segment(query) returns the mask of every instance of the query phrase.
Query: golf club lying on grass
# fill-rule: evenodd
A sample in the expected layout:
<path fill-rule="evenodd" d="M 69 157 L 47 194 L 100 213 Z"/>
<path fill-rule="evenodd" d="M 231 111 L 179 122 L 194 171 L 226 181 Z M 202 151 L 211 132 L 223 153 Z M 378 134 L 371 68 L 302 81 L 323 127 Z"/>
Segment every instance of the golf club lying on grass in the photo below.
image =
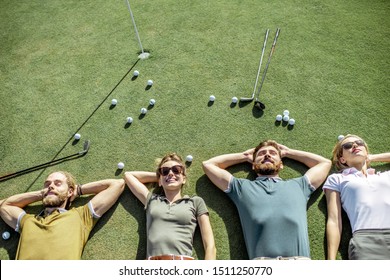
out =
<path fill-rule="evenodd" d="M 48 167 L 57 164 L 66 160 L 74 159 L 80 157 L 84 156 L 88 151 L 89 150 L 90 142 L 89 140 L 85 140 L 83 147 L 83 150 L 77 153 L 70 155 L 41 164 L 22 170 L 12 173 L 0 177 L 0 182 L 21 175 L 46 167 Z"/>
<path fill-rule="evenodd" d="M 258 82 L 258 79 L 260 74 L 263 57 L 265 49 L 268 36 L 269 32 L 269 29 L 266 30 L 266 31 L 264 40 L 261 55 L 259 65 L 255 82 L 253 92 L 251 97 L 242 97 L 241 96 L 240 101 L 245 102 L 249 102 L 253 101 L 255 94 Z"/>
<path fill-rule="evenodd" d="M 255 101 L 254 106 L 255 107 L 261 110 L 263 110 L 265 109 L 265 105 L 258 99 L 262 86 L 264 82 L 267 71 L 273 54 L 275 49 L 275 46 L 277 41 L 278 35 L 279 37 L 280 28 L 277 28 L 275 36 L 271 49 L 266 66 L 263 73 L 262 80 L 259 87 L 257 92 Z"/>

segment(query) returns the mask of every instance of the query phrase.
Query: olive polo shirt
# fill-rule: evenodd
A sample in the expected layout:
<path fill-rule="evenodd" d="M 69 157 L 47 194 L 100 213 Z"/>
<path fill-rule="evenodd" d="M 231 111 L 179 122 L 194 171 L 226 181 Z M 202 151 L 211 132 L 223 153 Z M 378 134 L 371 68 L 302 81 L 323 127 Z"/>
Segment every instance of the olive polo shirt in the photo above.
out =
<path fill-rule="evenodd" d="M 197 218 L 204 214 L 208 214 L 207 208 L 203 199 L 197 196 L 190 197 L 186 195 L 182 198 L 172 203 L 171 204 L 165 196 L 154 194 L 150 192 L 147 197 L 147 201 L 145 205 L 147 224 L 147 257 L 161 255 L 170 254 L 192 256 L 193 244 L 193 238 L 197 223 Z"/>

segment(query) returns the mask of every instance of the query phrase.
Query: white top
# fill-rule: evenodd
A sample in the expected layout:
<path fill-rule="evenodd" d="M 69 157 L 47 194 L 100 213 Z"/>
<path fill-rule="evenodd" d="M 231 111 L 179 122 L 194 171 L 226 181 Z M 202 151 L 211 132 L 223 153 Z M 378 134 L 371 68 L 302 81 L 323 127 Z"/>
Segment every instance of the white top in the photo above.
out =
<path fill-rule="evenodd" d="M 343 208 L 347 214 L 351 224 L 352 232 L 362 229 L 390 229 L 390 171 L 379 173 L 375 173 L 375 170 L 371 168 L 367 170 L 367 177 L 361 172 L 354 168 L 349 168 L 340 173 L 330 175 L 324 184 L 323 189 L 329 189 L 334 190 L 340 193 L 341 203 Z"/>

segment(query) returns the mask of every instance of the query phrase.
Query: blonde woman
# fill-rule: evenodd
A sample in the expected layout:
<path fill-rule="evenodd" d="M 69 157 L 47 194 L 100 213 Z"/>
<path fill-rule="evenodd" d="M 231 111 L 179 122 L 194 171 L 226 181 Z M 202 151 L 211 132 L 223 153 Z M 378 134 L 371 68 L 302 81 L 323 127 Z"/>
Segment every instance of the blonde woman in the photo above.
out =
<path fill-rule="evenodd" d="M 356 135 L 347 135 L 336 144 L 333 150 L 333 162 L 336 168 L 340 173 L 330 175 L 327 179 L 323 187 L 327 200 L 328 216 L 326 228 L 327 236 L 328 259 L 335 259 L 338 251 L 342 229 L 342 207 L 348 215 L 351 226 L 353 236 L 349 243 L 348 251 L 349 259 L 355 260 L 364 259 L 390 259 L 390 171 L 380 173 L 376 173 L 374 169 L 370 168 L 370 162 L 390 162 L 390 153 L 383 153 L 373 155 L 369 154 L 368 147 L 365 141 L 360 137 Z"/>
<path fill-rule="evenodd" d="M 205 252 L 205 259 L 216 259 L 216 252 L 213 234 L 209 218 L 208 211 L 203 199 L 197 196 L 190 197 L 182 194 L 182 189 L 187 180 L 186 167 L 182 159 L 179 155 L 172 153 L 163 157 L 158 166 L 156 172 L 135 171 L 125 172 L 125 181 L 132 192 L 142 203 L 145 207 L 147 223 L 147 259 L 152 260 L 192 260 L 193 240 L 194 233 L 197 225 L 199 225 Z M 160 194 L 150 191 L 145 184 L 149 183 L 157 183 L 161 190 Z"/>

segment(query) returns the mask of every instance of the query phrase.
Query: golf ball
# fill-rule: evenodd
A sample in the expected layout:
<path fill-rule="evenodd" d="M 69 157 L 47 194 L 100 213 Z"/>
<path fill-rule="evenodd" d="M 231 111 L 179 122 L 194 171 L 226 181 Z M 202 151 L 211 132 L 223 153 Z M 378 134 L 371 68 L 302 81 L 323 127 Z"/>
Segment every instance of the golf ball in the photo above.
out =
<path fill-rule="evenodd" d="M 149 104 L 152 106 L 154 106 L 155 102 L 156 102 L 155 99 L 150 99 Z"/>
<path fill-rule="evenodd" d="M 193 158 L 193 156 L 191 155 L 187 155 L 186 158 L 187 163 L 188 162 L 192 162 Z"/>
<path fill-rule="evenodd" d="M 344 137 L 344 135 L 339 135 L 337 139 L 339 140 L 337 141 L 341 141 Z"/>
<path fill-rule="evenodd" d="M 124 167 L 124 163 L 123 162 L 119 162 L 117 165 L 118 169 L 123 169 Z"/>
<path fill-rule="evenodd" d="M 214 95 L 210 95 L 209 100 L 210 101 L 212 102 L 215 101 L 215 96 Z"/>
<path fill-rule="evenodd" d="M 152 86 L 153 85 L 153 81 L 152 80 L 148 80 L 147 83 L 148 86 Z"/>
<path fill-rule="evenodd" d="M 282 121 L 282 115 L 278 114 L 276 117 L 276 121 Z"/>
<path fill-rule="evenodd" d="M 133 72 L 133 76 L 137 77 L 138 75 L 139 77 L 139 71 L 136 70 Z"/>
<path fill-rule="evenodd" d="M 287 115 L 288 116 L 289 115 L 289 111 L 288 110 L 284 110 L 283 114 L 284 116 Z"/>
<path fill-rule="evenodd" d="M 283 117 L 283 121 L 288 122 L 289 120 L 289 116 L 288 115 L 284 115 Z"/>
<path fill-rule="evenodd" d="M 78 133 L 77 133 L 74 135 L 74 139 L 79 140 L 81 137 L 82 136 Z"/>
<path fill-rule="evenodd" d="M 5 240 L 9 239 L 10 237 L 10 233 L 8 231 L 4 231 L 2 234 L 2 238 Z"/>
<path fill-rule="evenodd" d="M 289 125 L 294 125 L 295 123 L 295 119 L 291 118 L 290 120 L 289 118 Z"/>
<path fill-rule="evenodd" d="M 112 99 L 111 103 L 112 105 L 116 105 L 118 101 L 116 100 L 118 99 Z"/>
<path fill-rule="evenodd" d="M 147 113 L 147 109 L 145 108 L 141 108 L 140 112 L 142 113 L 140 114 L 146 114 Z"/>
<path fill-rule="evenodd" d="M 238 102 L 238 98 L 237 97 L 233 97 L 232 99 L 232 103 L 237 103 Z"/>
<path fill-rule="evenodd" d="M 126 123 L 132 123 L 133 122 L 133 118 L 131 117 L 127 117 L 126 121 L 128 122 Z"/>

